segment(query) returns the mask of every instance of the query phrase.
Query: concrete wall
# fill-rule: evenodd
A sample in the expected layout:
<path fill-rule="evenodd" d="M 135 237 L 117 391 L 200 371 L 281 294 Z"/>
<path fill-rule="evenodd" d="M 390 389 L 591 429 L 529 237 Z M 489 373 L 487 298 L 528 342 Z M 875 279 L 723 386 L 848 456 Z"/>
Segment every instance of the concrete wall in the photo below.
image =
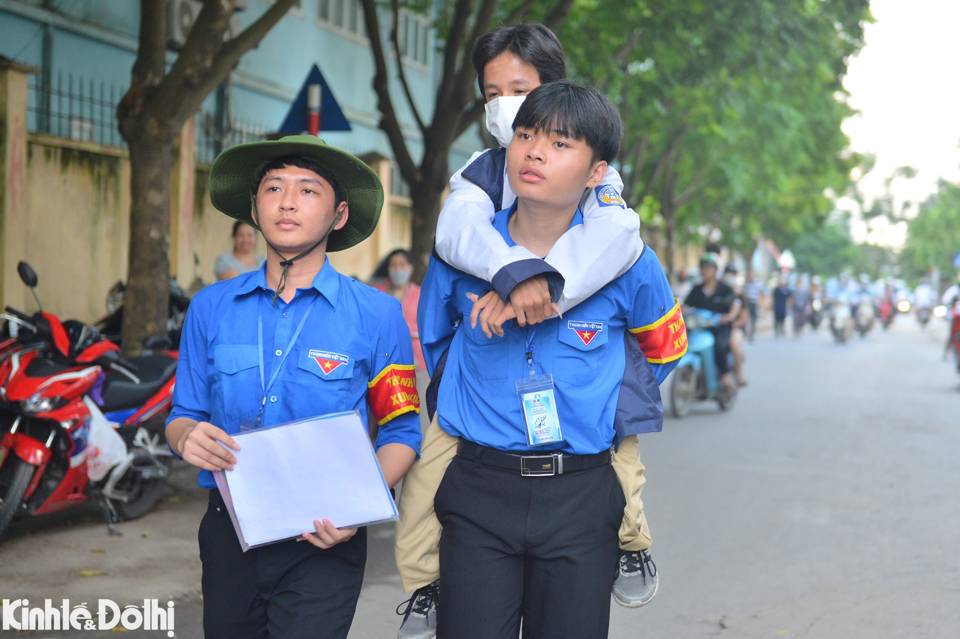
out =
<path fill-rule="evenodd" d="M 5 286 L 2 303 L 29 312 L 36 310 L 35 302 L 16 274 L 16 263 L 22 259 L 30 263 L 39 275 L 38 293 L 45 309 L 63 317 L 92 321 L 106 313 L 106 293 L 117 280 L 126 280 L 129 236 L 129 161 L 124 150 L 42 135 L 27 134 L 24 214 L 4 221 L 4 235 L 11 239 L 2 263 Z M 184 231 L 177 243 L 171 238 L 171 271 L 186 290 L 198 277 L 206 284 L 214 282 L 213 267 L 217 255 L 232 250 L 231 228 L 234 220 L 217 211 L 211 204 L 207 190 L 208 167 L 198 167 L 192 184 L 192 221 L 187 211 L 181 210 L 170 232 Z M 381 257 L 394 248 L 410 246 L 409 202 L 403 198 L 390 197 L 374 237 L 343 253 L 331 254 L 331 261 L 340 272 L 367 280 Z M 389 181 L 389 166 L 386 160 L 374 163 L 374 168 Z M 263 238 L 258 238 L 257 254 L 267 254 Z"/>
<path fill-rule="evenodd" d="M 29 135 L 28 139 L 26 187 L 27 213 L 19 234 L 23 239 L 18 251 L 13 249 L 4 261 L 4 271 L 9 274 L 19 260 L 25 260 L 33 266 L 39 277 L 37 292 L 45 309 L 61 316 L 92 320 L 104 314 L 106 293 L 113 283 L 125 277 L 129 242 L 129 162 L 123 153 L 102 147 L 45 136 Z M 3 302 L 22 310 L 35 310 L 35 303 L 24 286 L 9 286 Z"/>

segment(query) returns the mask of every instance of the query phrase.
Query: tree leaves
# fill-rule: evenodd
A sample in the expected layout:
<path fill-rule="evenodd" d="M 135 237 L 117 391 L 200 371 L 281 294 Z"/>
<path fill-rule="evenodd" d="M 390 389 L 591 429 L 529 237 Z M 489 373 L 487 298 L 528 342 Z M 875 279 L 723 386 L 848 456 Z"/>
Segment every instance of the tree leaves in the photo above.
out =
<path fill-rule="evenodd" d="M 869 17 L 866 0 L 846 0 L 828 3 L 815 0 L 674 0 L 632 0 L 621 3 L 577 3 L 560 33 L 574 78 L 603 88 L 619 108 L 627 129 L 621 159 L 627 198 L 639 209 L 646 198 L 658 197 L 664 226 L 676 226 L 676 241 L 700 241 L 704 231 L 719 230 L 728 245 L 748 247 L 760 232 L 784 245 L 823 223 L 832 206 L 824 191 L 846 192 L 854 162 L 842 153 L 848 142 L 839 125 L 850 113 L 841 84 L 847 58 L 862 46 L 862 26 Z M 677 144 L 677 130 L 686 132 Z"/>

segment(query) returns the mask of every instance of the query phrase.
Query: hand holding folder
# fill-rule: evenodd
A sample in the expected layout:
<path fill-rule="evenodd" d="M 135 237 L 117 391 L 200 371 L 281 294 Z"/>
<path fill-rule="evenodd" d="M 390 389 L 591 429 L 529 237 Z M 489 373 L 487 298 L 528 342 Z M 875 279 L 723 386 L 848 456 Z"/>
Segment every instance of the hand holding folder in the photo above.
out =
<path fill-rule="evenodd" d="M 301 536 L 304 532 L 315 532 L 314 520 L 328 520 L 337 528 L 357 527 L 397 519 L 397 509 L 382 474 L 367 431 L 357 411 L 317 417 L 241 433 L 233 437 L 242 449 L 233 452 L 238 459 L 233 471 L 215 471 L 214 476 L 237 532 L 243 550 L 258 546 Z"/>

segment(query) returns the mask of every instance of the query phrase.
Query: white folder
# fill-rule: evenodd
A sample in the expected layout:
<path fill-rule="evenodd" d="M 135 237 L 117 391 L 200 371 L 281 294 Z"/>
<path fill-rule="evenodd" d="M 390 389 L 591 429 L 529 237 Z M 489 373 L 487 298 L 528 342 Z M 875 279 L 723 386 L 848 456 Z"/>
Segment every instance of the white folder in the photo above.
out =
<path fill-rule="evenodd" d="M 315 532 L 314 521 L 327 519 L 337 528 L 368 525 L 398 519 L 397 508 L 381 471 L 366 428 L 357 411 L 315 417 L 240 433 L 232 437 L 242 449 L 231 452 L 238 458 L 233 471 L 216 471 L 214 477 L 226 504 L 244 552 L 253 547 L 298 537 L 305 532 Z"/>

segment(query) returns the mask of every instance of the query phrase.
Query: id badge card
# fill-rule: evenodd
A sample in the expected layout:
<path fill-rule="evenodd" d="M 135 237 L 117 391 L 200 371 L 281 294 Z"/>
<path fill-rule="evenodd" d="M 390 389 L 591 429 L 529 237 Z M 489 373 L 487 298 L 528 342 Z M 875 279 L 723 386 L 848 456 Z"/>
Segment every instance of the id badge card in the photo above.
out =
<path fill-rule="evenodd" d="M 557 443 L 563 441 L 562 433 L 558 416 L 552 375 L 545 374 L 520 380 L 516 382 L 517 391 L 522 413 L 528 445 L 534 446 Z"/>

